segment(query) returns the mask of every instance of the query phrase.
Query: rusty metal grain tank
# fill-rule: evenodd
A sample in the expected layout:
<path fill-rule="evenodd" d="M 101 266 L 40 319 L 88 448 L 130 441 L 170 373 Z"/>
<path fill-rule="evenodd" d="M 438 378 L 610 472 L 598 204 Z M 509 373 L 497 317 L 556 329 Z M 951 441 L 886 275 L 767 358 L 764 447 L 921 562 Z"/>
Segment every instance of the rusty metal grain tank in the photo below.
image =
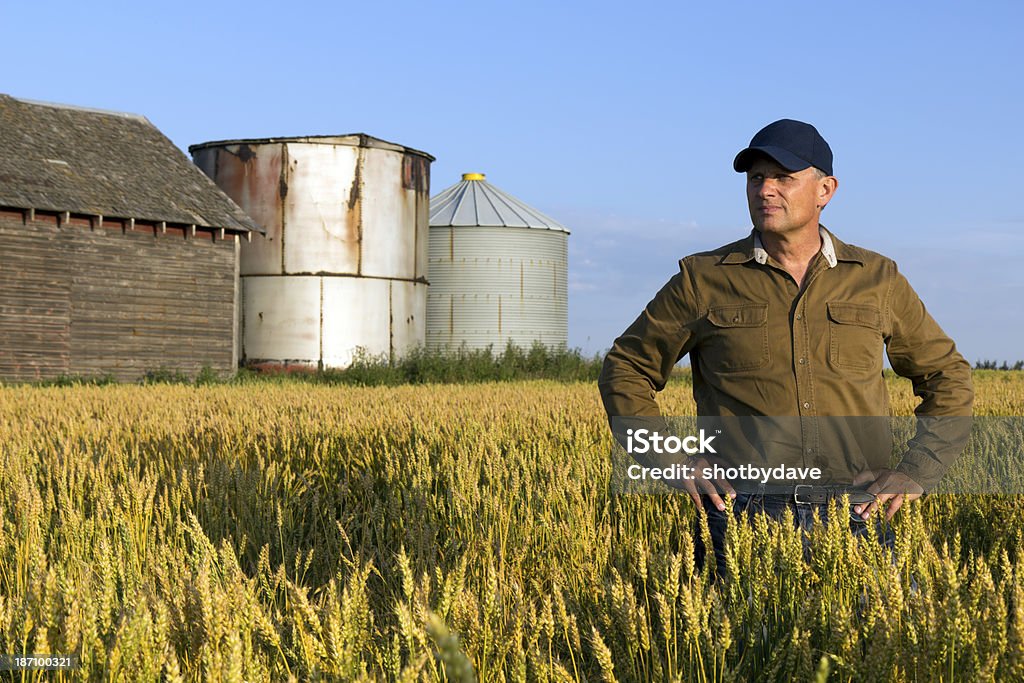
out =
<path fill-rule="evenodd" d="M 372 355 L 393 359 L 425 342 L 428 249 L 429 171 L 432 155 L 362 134 L 218 141 L 190 146 L 194 162 L 267 232 L 242 245 L 240 264 L 242 293 L 240 358 L 249 366 L 348 367 L 359 348 Z"/>

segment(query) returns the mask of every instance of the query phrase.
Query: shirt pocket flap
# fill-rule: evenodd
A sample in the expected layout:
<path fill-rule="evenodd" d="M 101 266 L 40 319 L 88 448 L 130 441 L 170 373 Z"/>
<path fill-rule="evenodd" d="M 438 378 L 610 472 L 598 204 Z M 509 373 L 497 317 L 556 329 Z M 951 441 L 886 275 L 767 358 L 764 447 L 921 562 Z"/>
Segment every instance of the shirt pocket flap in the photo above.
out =
<path fill-rule="evenodd" d="M 851 324 L 866 327 L 875 330 L 881 330 L 881 317 L 879 309 L 875 305 L 865 304 L 858 304 L 847 302 L 827 302 L 828 316 L 835 322 L 841 324 Z"/>
<path fill-rule="evenodd" d="M 708 321 L 717 327 L 758 327 L 766 324 L 768 307 L 768 303 L 753 303 L 748 304 L 714 307 L 709 309 Z"/>

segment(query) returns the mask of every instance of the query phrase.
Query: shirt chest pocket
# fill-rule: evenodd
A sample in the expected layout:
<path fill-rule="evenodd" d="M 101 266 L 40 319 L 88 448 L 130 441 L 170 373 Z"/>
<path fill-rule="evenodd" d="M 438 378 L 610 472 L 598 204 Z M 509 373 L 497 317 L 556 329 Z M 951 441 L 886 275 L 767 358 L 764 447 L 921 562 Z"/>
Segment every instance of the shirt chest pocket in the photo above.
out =
<path fill-rule="evenodd" d="M 717 372 L 731 372 L 764 368 L 770 361 L 767 318 L 768 303 L 750 303 L 745 304 L 711 307 L 708 313 L 708 335 L 700 351 L 703 362 L 709 370 Z"/>
<path fill-rule="evenodd" d="M 881 371 L 883 344 L 881 329 L 881 316 L 879 308 L 873 305 L 834 301 L 827 303 L 829 323 L 829 357 L 832 364 L 839 368 L 874 370 Z"/>

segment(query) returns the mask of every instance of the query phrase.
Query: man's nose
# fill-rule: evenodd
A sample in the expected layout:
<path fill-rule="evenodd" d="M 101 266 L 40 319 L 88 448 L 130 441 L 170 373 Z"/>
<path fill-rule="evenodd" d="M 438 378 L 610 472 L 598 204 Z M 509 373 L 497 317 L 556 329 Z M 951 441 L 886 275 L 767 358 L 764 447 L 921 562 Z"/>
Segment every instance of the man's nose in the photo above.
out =
<path fill-rule="evenodd" d="M 758 188 L 758 197 L 774 196 L 776 193 L 776 185 L 774 181 L 770 179 L 764 179 L 760 184 Z"/>

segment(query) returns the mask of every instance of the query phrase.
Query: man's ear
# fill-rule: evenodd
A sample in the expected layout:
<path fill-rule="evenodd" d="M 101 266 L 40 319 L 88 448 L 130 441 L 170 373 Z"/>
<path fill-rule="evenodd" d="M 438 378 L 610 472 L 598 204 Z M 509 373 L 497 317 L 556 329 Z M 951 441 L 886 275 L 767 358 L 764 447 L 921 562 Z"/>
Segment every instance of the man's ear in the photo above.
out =
<path fill-rule="evenodd" d="M 833 198 L 838 187 L 838 179 L 833 176 L 828 176 L 820 180 L 818 199 L 818 208 L 823 209 Z"/>

